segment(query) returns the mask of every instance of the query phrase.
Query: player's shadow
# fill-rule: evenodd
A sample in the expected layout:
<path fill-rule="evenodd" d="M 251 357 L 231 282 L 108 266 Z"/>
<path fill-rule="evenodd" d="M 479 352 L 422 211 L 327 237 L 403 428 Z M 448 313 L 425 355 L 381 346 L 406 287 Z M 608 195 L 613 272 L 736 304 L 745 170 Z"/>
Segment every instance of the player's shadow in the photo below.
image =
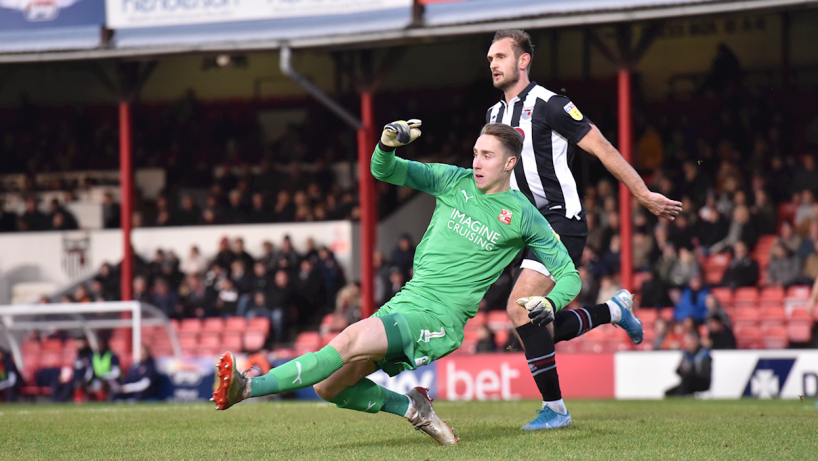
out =
<path fill-rule="evenodd" d="M 435 443 L 429 436 L 422 434 L 412 434 L 413 436 L 407 437 L 393 438 L 374 440 L 351 440 L 347 442 L 338 442 L 334 445 L 339 448 L 361 448 L 391 446 L 406 446 L 428 447 L 430 443 Z M 528 432 L 512 427 L 507 428 L 499 427 L 484 427 L 461 432 L 455 431 L 458 436 L 461 437 L 461 444 L 473 441 L 484 441 L 496 439 L 507 440 L 526 436 Z"/>

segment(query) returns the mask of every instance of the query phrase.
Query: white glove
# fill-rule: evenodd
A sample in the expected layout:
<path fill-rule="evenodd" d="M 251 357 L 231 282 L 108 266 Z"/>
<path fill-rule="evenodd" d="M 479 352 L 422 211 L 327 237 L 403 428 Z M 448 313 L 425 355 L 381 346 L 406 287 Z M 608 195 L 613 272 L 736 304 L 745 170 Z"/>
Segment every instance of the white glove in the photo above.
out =
<path fill-rule="evenodd" d="M 400 120 L 390 123 L 385 126 L 381 137 L 381 143 L 390 147 L 399 147 L 410 143 L 416 139 L 422 134 L 419 128 L 421 125 L 421 120 L 415 119 L 411 119 L 407 121 Z"/>
<path fill-rule="evenodd" d="M 545 326 L 554 320 L 554 310 L 553 305 L 550 300 L 545 297 L 539 296 L 534 296 L 517 299 L 516 303 L 529 311 L 528 316 L 536 326 Z"/>

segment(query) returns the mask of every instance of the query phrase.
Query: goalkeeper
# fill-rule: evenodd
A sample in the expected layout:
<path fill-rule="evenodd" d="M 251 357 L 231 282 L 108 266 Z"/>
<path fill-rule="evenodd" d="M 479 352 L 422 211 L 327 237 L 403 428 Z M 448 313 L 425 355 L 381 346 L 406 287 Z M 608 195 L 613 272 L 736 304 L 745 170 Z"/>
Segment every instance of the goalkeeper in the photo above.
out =
<path fill-rule="evenodd" d="M 387 124 L 373 155 L 371 169 L 376 179 L 430 193 L 436 197 L 436 207 L 427 231 L 415 251 L 413 279 L 373 316 L 351 325 L 318 352 L 305 354 L 258 378 L 247 378 L 236 369 L 233 355 L 225 352 L 219 363 L 219 386 L 213 396 L 217 409 L 224 410 L 246 398 L 285 392 L 313 385 L 320 397 L 343 408 L 373 413 L 384 411 L 405 417 L 418 429 L 422 430 L 444 445 L 455 445 L 458 440 L 448 426 L 435 414 L 425 388 L 415 388 L 406 395 L 398 394 L 373 383 L 365 377 L 381 368 L 392 377 L 404 370 L 428 364 L 451 353 L 462 344 L 465 322 L 476 314 L 478 305 L 488 288 L 524 246 L 529 247 L 551 271 L 557 284 L 547 296 L 522 299 L 534 321 L 548 323 L 555 312 L 570 303 L 581 289 L 579 276 L 563 244 L 558 240 L 545 219 L 520 192 L 510 189 L 510 177 L 522 149 L 523 137 L 511 126 L 500 124 L 485 124 L 474 146 L 472 170 L 441 164 L 425 164 L 396 158 L 394 148 L 410 143 L 420 135 L 420 120 Z"/>

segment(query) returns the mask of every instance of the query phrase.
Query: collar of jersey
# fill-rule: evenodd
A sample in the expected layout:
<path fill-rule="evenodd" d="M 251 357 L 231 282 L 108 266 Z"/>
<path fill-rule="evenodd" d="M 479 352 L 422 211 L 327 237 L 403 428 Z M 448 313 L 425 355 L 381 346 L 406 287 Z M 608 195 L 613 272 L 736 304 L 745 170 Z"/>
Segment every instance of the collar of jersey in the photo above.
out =
<path fill-rule="evenodd" d="M 511 104 L 517 101 L 518 100 L 524 100 L 527 96 L 530 91 L 536 86 L 537 86 L 536 82 L 532 81 L 531 81 L 529 85 L 520 93 L 511 100 Z M 500 102 L 504 105 L 506 105 L 505 100 L 503 97 Z"/>

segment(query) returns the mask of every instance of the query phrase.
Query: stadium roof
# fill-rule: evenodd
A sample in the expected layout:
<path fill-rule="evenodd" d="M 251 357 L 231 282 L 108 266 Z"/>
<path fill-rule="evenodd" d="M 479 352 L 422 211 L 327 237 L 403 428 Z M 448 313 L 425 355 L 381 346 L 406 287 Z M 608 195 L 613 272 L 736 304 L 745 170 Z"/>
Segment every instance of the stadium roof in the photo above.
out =
<path fill-rule="evenodd" d="M 294 48 L 317 48 L 397 43 L 438 36 L 451 36 L 487 33 L 504 28 L 536 29 L 637 21 L 752 11 L 794 9 L 800 7 L 818 6 L 818 0 L 470 0 L 457 2 L 431 3 L 426 5 L 422 25 L 413 27 L 411 7 L 340 15 L 182 26 L 118 29 L 110 43 L 103 45 L 98 29 L 93 33 L 73 29 L 26 35 L 19 32 L 0 32 L 0 53 L 13 53 L 0 55 L 0 63 L 133 57 L 204 52 L 228 52 L 278 49 L 284 41 Z"/>

